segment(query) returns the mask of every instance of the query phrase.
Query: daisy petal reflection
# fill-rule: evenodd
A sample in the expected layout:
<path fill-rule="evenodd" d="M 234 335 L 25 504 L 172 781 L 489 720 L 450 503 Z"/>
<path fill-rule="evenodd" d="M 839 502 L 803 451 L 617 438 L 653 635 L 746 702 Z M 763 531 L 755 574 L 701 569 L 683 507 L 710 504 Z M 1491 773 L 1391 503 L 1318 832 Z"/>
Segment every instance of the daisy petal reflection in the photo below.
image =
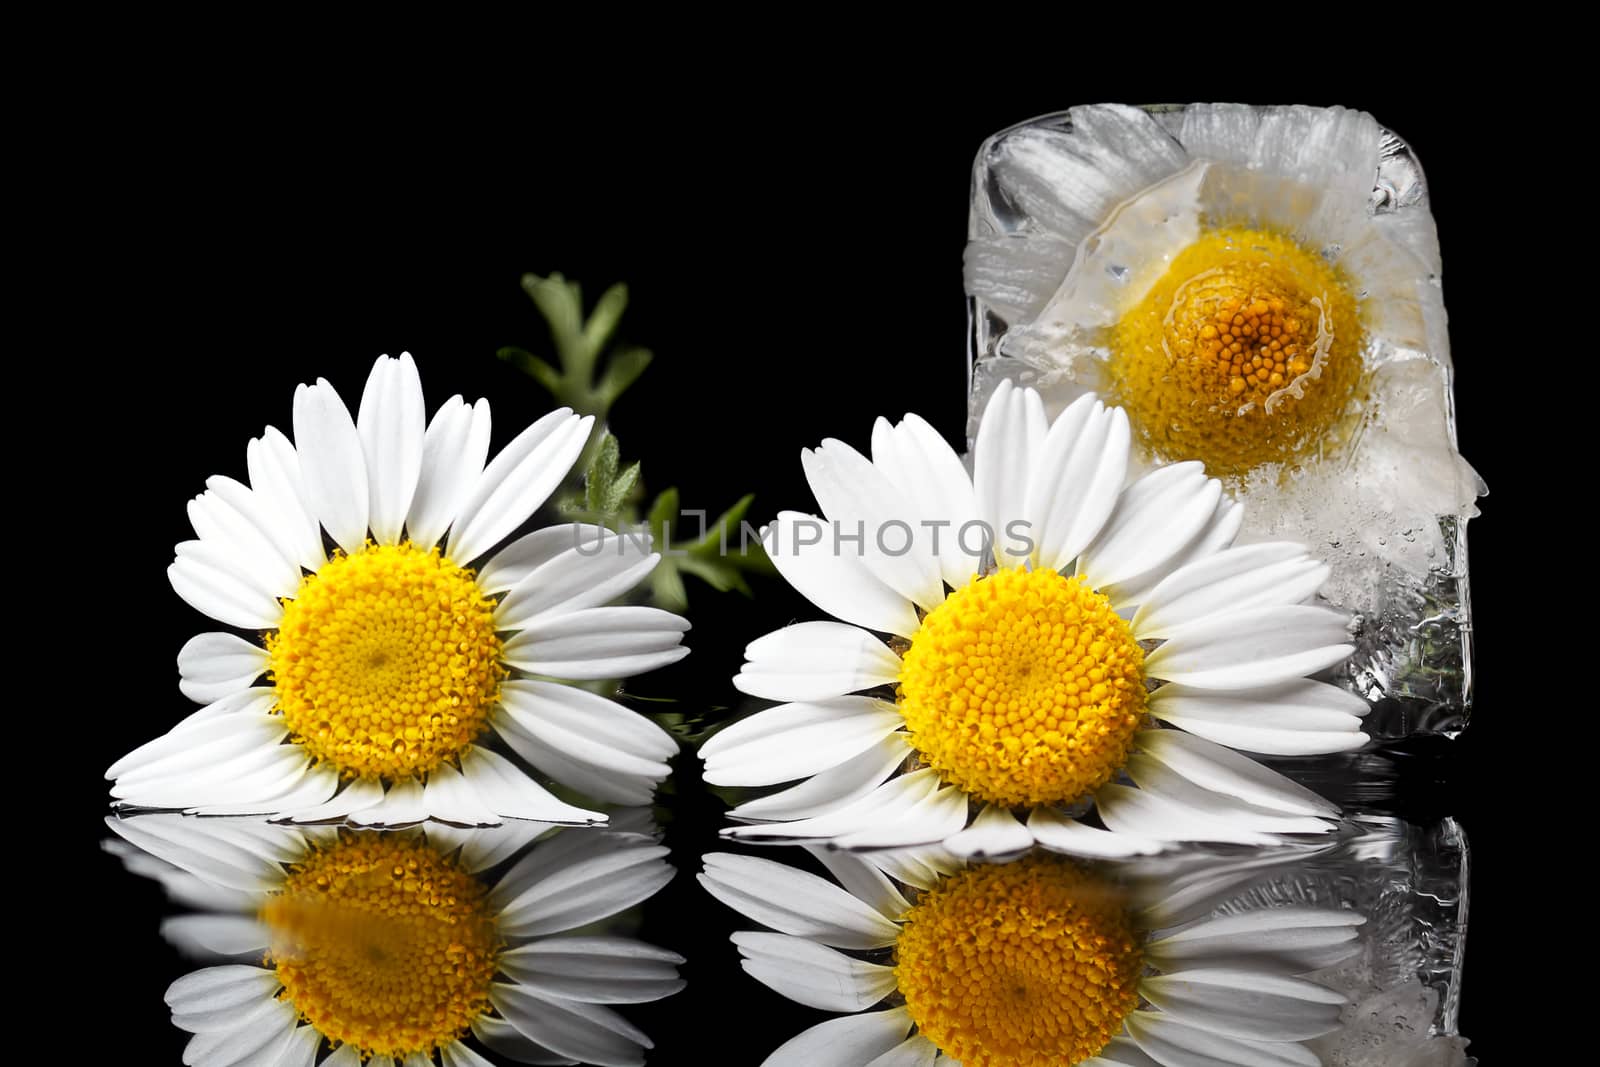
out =
<path fill-rule="evenodd" d="M 253 636 L 208 632 L 189 640 L 178 656 L 182 692 L 204 707 L 108 769 L 114 799 L 134 807 L 397 825 L 430 818 L 484 826 L 509 818 L 568 823 L 603 822 L 604 815 L 559 800 L 491 746 L 495 738 L 542 773 L 603 803 L 646 804 L 677 746 L 665 731 L 605 697 L 557 680 L 620 679 L 681 660 L 686 620 L 657 608 L 609 605 L 644 579 L 659 561 L 648 543 L 588 524 L 545 527 L 502 545 L 564 480 L 589 437 L 592 420 L 562 408 L 536 421 L 487 463 L 490 423 L 487 401 L 447 400 L 425 426 L 421 383 L 411 356 L 376 361 L 354 419 L 331 385 L 299 386 L 293 404 L 294 441 L 271 426 L 246 449 L 248 484 L 218 474 L 188 507 L 197 538 L 179 544 L 168 576 L 179 595 L 199 611 Z"/>
<path fill-rule="evenodd" d="M 1184 840 L 1261 844 L 1329 830 L 1337 807 L 1244 754 L 1302 755 L 1346 751 L 1363 745 L 1366 702 L 1312 677 L 1348 657 L 1347 616 L 1314 602 L 1328 569 L 1297 543 L 1233 544 L 1242 510 L 1194 462 L 1162 467 L 1125 485 L 1130 441 L 1127 415 L 1086 395 L 1051 422 L 1037 393 L 1006 384 L 995 392 L 979 429 L 971 478 L 950 446 L 916 416 L 874 427 L 871 459 L 832 439 L 802 459 L 826 520 L 786 511 L 767 533 L 766 546 L 781 574 L 813 603 L 842 621 L 798 623 L 753 641 L 735 685 L 750 695 L 785 702 L 727 727 L 702 745 L 706 781 L 725 787 L 793 786 L 735 807 L 729 836 L 775 840 L 824 839 L 859 850 L 940 843 L 961 855 L 1005 855 L 1039 845 L 1089 857 L 1141 854 Z"/>
<path fill-rule="evenodd" d="M 161 932 L 180 950 L 210 964 L 175 981 L 165 994 L 176 1026 L 193 1034 L 183 1062 L 199 1065 L 249 1062 L 264 1067 L 352 1067 L 357 1064 L 478 1067 L 491 1062 L 641 1064 L 652 1041 L 612 1005 L 657 1001 L 682 989 L 678 954 L 594 928 L 651 897 L 674 876 L 663 847 L 649 833 L 558 828 L 527 822 L 476 831 L 439 826 L 398 831 L 292 827 L 245 820 L 193 820 L 175 813 L 107 819 L 116 836 L 107 846 L 137 873 L 160 880 L 174 899 L 198 910 L 166 921 Z"/>
<path fill-rule="evenodd" d="M 826 1063 L 838 1067 L 947 1063 L 975 1067 L 1256 1065 L 1260 1067 L 1316 1067 L 1320 1059 L 1305 1043 L 1338 1030 L 1346 998 L 1311 975 L 1358 955 L 1363 915 L 1341 908 L 1269 907 L 1223 913 L 1261 863 L 1213 863 L 1180 877 L 1144 878 L 1139 863 L 1093 864 L 1039 851 L 1008 863 L 967 865 L 939 849 L 869 858 L 818 849 L 828 877 L 767 859 L 730 854 L 709 855 L 699 880 L 715 898 L 774 931 L 734 934 L 747 973 L 794 1001 L 840 1015 L 792 1037 L 764 1060 L 767 1067 Z"/>

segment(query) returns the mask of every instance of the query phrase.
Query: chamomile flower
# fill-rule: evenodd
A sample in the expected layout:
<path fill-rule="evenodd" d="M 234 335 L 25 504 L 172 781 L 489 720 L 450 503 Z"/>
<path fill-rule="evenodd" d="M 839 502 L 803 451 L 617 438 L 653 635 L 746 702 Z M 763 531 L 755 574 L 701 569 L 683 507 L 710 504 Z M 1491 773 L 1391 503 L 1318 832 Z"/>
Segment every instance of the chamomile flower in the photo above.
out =
<path fill-rule="evenodd" d="M 1320 1061 L 1302 1042 L 1337 1029 L 1344 996 L 1304 976 L 1358 953 L 1362 916 L 1349 910 L 1274 907 L 1229 914 L 1211 913 L 1221 890 L 1237 888 L 1237 872 L 1140 888 L 1137 875 L 1038 852 L 1006 864 L 960 865 L 937 853 L 910 851 L 871 862 L 846 853 L 815 851 L 836 881 L 763 858 L 726 854 L 707 855 L 700 883 L 718 900 L 775 931 L 734 934 L 746 972 L 793 1001 L 841 1014 L 786 1041 L 765 1060 L 766 1067 L 906 1067 L 939 1063 L 981 1067 L 1185 1067 L 1250 1064 L 1256 1067 L 1315 1067 Z"/>
<path fill-rule="evenodd" d="M 1422 174 L 1407 145 L 1366 113 L 1340 108 L 1192 104 L 1178 109 L 1091 105 L 1030 122 L 992 137 L 980 151 L 966 273 L 984 379 L 1007 374 L 1036 383 L 1055 407 L 1093 390 L 1128 410 L 1139 455 L 1155 462 L 1200 460 L 1252 506 L 1245 533 L 1255 539 L 1286 536 L 1327 545 L 1340 604 L 1378 608 L 1382 564 L 1419 576 L 1444 563 L 1454 533 L 1439 522 L 1472 516 L 1482 483 L 1456 450 L 1439 247 Z"/>
<path fill-rule="evenodd" d="M 517 1062 L 640 1064 L 651 1040 L 609 1005 L 654 1001 L 679 991 L 681 956 L 630 938 L 570 931 L 607 919 L 655 894 L 673 875 L 662 846 L 646 834 L 580 829 L 557 831 L 531 822 L 474 832 L 436 825 L 408 831 L 305 829 L 241 820 L 196 820 L 156 813 L 106 821 L 121 839 L 109 845 L 134 872 L 159 879 L 178 901 L 204 910 L 167 920 L 162 933 L 185 953 L 214 963 L 176 980 L 165 994 L 175 1025 L 193 1034 L 184 1054 L 186 1064 L 250 1064 L 262 1067 L 396 1067 L 487 1067 L 489 1061 L 464 1042 L 468 1038 Z"/>
<path fill-rule="evenodd" d="M 179 544 L 168 575 L 176 592 L 200 612 L 249 634 L 204 632 L 184 645 L 178 660 L 182 692 L 205 707 L 109 768 L 113 796 L 124 805 L 396 825 L 432 817 L 464 824 L 492 824 L 506 817 L 565 822 L 601 822 L 605 816 L 559 801 L 488 743 L 496 737 L 540 771 L 601 801 L 646 803 L 677 747 L 664 731 L 613 701 L 563 682 L 625 677 L 680 660 L 685 620 L 652 607 L 606 606 L 645 578 L 659 560 L 648 545 L 589 524 L 550 525 L 502 545 L 563 481 L 585 445 L 593 421 L 562 408 L 537 420 L 487 464 L 490 408 L 451 397 L 425 426 L 421 383 L 410 355 L 375 362 L 355 419 L 326 380 L 296 390 L 293 412 L 294 441 L 270 427 L 246 449 L 249 484 L 218 474 L 188 507 L 196 538 Z"/>
<path fill-rule="evenodd" d="M 735 807 L 731 837 L 776 839 L 826 838 L 853 849 L 941 843 L 960 854 L 1007 854 L 1033 845 L 1089 855 L 1144 854 L 1181 839 L 1267 844 L 1282 834 L 1322 832 L 1336 807 L 1241 753 L 1303 754 L 1345 751 L 1362 745 L 1363 700 L 1309 677 L 1348 656 L 1345 615 L 1312 602 L 1328 571 L 1295 543 L 1232 546 L 1241 510 L 1195 462 L 1162 467 L 1125 486 L 1130 432 L 1124 413 L 1085 396 L 1050 424 L 1037 393 L 1004 384 L 994 394 L 977 435 L 972 478 L 946 442 L 916 416 L 874 428 L 871 460 L 835 439 L 803 455 L 806 475 L 827 519 L 783 512 L 764 536 L 776 568 L 799 592 L 841 621 L 802 622 L 753 641 L 735 685 L 749 695 L 785 702 L 727 727 L 702 745 L 706 781 L 723 786 L 796 785 Z M 1092 808 L 1102 826 L 1080 821 Z"/>

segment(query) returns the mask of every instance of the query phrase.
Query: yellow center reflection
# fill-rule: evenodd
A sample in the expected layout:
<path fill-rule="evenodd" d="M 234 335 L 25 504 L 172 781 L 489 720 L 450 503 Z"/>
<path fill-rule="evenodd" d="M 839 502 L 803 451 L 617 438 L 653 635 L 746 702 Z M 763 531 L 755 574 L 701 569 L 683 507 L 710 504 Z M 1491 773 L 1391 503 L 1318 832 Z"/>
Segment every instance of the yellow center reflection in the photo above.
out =
<path fill-rule="evenodd" d="M 1146 705 L 1142 651 L 1105 596 L 1056 571 L 1015 568 L 971 580 L 926 617 L 903 657 L 898 695 L 914 748 L 945 780 L 973 796 L 1009 807 L 1073 801 L 1105 783 L 1125 762 Z"/>
<path fill-rule="evenodd" d="M 472 572 L 431 551 L 404 544 L 366 547 L 352 556 L 338 555 L 315 574 L 306 576 L 293 600 L 286 601 L 280 630 L 266 637 L 278 706 L 294 741 L 303 745 L 313 758 L 330 763 L 346 777 L 399 779 L 421 774 L 460 754 L 485 729 L 503 672 L 493 621 L 493 603 L 481 592 Z"/>
<path fill-rule="evenodd" d="M 332 846 L 319 849 L 292 869 L 281 891 L 267 899 L 260 916 L 271 932 L 269 959 L 298 1015 L 334 1043 L 351 1045 L 365 1057 L 427 1054 L 463 1035 L 473 1020 L 489 1010 L 488 993 L 501 943 L 479 883 L 419 837 L 344 833 Z"/>
<path fill-rule="evenodd" d="M 1143 968 L 1141 944 L 1119 895 L 1074 864 L 1060 857 L 1036 855 L 1011 864 L 969 867 L 923 895 L 909 913 L 895 949 L 897 983 L 919 1032 L 948 1056 L 968 1067 L 1055 1067 L 1082 1062 L 1102 1051 L 1140 1001 L 1135 987 Z"/>
<path fill-rule="evenodd" d="M 1347 278 L 1331 264 L 1286 236 L 1266 231 L 1232 227 L 1211 230 L 1175 257 L 1168 270 L 1112 330 L 1109 397 L 1125 408 L 1144 446 L 1164 460 L 1201 460 L 1213 476 L 1240 475 L 1266 463 L 1292 464 L 1336 444 L 1361 379 L 1363 336 L 1356 298 Z"/>

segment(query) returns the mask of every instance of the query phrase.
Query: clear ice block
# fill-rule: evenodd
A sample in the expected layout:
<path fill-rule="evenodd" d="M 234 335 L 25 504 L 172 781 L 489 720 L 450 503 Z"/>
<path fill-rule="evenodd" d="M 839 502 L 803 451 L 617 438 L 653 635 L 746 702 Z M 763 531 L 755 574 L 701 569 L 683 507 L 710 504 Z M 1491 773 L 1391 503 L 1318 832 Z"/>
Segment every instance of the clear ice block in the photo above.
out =
<path fill-rule="evenodd" d="M 1365 389 L 1348 442 L 1329 458 L 1255 471 L 1230 487 L 1247 506 L 1242 540 L 1294 539 L 1305 542 L 1334 568 L 1323 595 L 1354 614 L 1357 653 L 1340 669 L 1339 682 L 1375 704 L 1367 729 L 1380 739 L 1461 731 L 1472 703 L 1471 632 L 1465 526 L 1484 487 L 1456 450 L 1455 412 L 1437 240 L 1422 170 L 1407 143 L 1363 113 L 1331 108 L 1194 105 L 1133 108 L 1102 104 L 1044 116 L 993 135 L 980 148 L 973 171 L 966 273 L 969 302 L 969 441 L 993 386 L 1007 378 L 1040 390 L 1052 414 L 1087 389 L 1103 388 L 1104 332 L 1137 287 L 1199 231 L 1201 219 L 1223 212 L 1290 235 L 1337 263 L 1362 284 Z"/>

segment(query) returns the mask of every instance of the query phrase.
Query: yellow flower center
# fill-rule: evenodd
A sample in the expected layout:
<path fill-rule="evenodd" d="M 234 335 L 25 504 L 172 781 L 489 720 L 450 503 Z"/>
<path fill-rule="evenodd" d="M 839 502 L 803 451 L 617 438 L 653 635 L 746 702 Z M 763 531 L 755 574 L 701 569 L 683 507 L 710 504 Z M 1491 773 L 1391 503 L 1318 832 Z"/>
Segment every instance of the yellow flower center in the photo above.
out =
<path fill-rule="evenodd" d="M 337 555 L 318 572 L 304 578 L 294 599 L 286 602 L 279 631 L 266 637 L 278 705 L 291 735 L 314 759 L 331 763 L 345 777 L 401 779 L 421 774 L 464 752 L 485 728 L 504 672 L 493 621 L 493 604 L 477 585 L 472 570 L 458 566 L 434 550 L 406 543 L 366 547 L 352 556 Z"/>
<path fill-rule="evenodd" d="M 1124 1020 L 1138 1005 L 1137 983 L 1142 971 L 1142 949 L 1127 912 L 1116 893 L 1064 858 L 1036 855 L 1011 864 L 969 867 L 923 895 L 908 914 L 896 947 L 896 981 L 919 1032 L 950 1057 L 967 1067 L 1057 1067 L 1095 1057 L 1120 1030 Z"/>
<path fill-rule="evenodd" d="M 1336 445 L 1361 377 L 1363 336 L 1356 299 L 1347 278 L 1325 259 L 1276 233 L 1242 228 L 1213 229 L 1176 256 L 1166 272 L 1112 330 L 1109 395 L 1126 409 L 1145 447 L 1166 460 L 1203 460 L 1211 474 L 1237 476 L 1265 463 L 1294 463 L 1302 454 Z"/>
<path fill-rule="evenodd" d="M 926 616 L 901 661 L 899 698 L 914 748 L 946 781 L 979 798 L 1010 808 L 1075 801 L 1108 781 L 1125 762 L 1146 706 L 1142 651 L 1105 596 L 1056 571 L 1015 568 L 973 579 Z"/>
<path fill-rule="evenodd" d="M 268 898 L 259 915 L 272 933 L 267 963 L 275 967 L 286 998 L 303 1019 L 334 1044 L 351 1044 L 365 1057 L 428 1054 L 463 1035 L 473 1020 L 489 1011 L 489 991 L 501 945 L 482 885 L 420 838 L 370 834 L 342 834 L 332 846 L 316 850 L 290 871 L 281 890 Z"/>

